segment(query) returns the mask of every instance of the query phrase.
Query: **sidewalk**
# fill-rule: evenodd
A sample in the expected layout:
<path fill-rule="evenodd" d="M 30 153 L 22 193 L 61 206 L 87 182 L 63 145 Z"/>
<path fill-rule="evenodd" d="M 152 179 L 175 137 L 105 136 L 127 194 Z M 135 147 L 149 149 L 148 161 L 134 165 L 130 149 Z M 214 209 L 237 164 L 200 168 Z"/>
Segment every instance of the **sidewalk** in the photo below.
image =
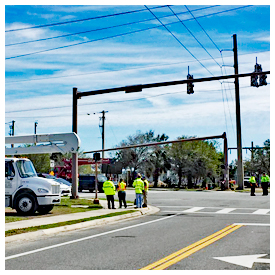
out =
<path fill-rule="evenodd" d="M 61 232 L 103 225 L 116 222 L 127 219 L 136 218 L 146 215 L 155 213 L 159 211 L 159 209 L 155 207 L 151 206 L 144 208 L 139 208 L 135 209 L 133 205 L 126 208 L 118 208 L 118 202 L 115 201 L 115 205 L 116 209 L 107 209 L 107 200 L 100 200 L 100 204 L 102 205 L 103 209 L 89 211 L 70 214 L 60 215 L 49 217 L 35 218 L 33 219 L 7 223 L 5 225 L 5 231 L 14 229 L 25 228 L 56 223 L 81 219 L 100 216 L 116 212 L 121 212 L 127 210 L 138 210 L 135 212 L 117 216 L 98 219 L 90 221 L 82 222 L 71 225 L 57 227 L 48 229 L 40 230 L 33 232 L 19 234 L 11 236 L 5 237 L 5 243 L 10 243 L 10 242 L 26 240 L 35 239 L 39 237 L 47 236 Z"/>

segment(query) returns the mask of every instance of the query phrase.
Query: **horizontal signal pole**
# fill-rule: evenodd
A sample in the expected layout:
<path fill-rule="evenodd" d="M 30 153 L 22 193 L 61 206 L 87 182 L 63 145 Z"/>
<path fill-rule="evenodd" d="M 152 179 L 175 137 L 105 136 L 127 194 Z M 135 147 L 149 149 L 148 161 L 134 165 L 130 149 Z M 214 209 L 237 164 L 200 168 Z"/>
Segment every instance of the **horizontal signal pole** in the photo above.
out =
<path fill-rule="evenodd" d="M 186 84 L 191 82 L 193 83 L 200 82 L 204 82 L 217 80 L 234 78 L 235 79 L 238 77 L 246 77 L 255 75 L 259 75 L 270 74 L 270 71 L 264 71 L 264 72 L 237 74 L 221 76 L 193 79 L 188 79 L 175 81 L 163 82 L 147 84 L 143 84 L 128 86 L 113 88 L 108 89 L 98 90 L 83 92 L 77 92 L 76 96 L 78 100 L 82 97 L 87 96 L 102 94 L 108 93 L 115 92 L 125 91 L 126 93 L 137 92 L 141 92 L 143 88 L 144 89 L 148 88 L 161 87 L 175 85 Z"/>
<path fill-rule="evenodd" d="M 83 152 L 84 154 L 102 152 L 119 150 L 128 149 L 141 147 L 145 147 L 157 145 L 162 145 L 172 143 L 177 143 L 186 142 L 203 140 L 212 139 L 226 138 L 226 134 L 224 132 L 223 135 L 212 136 L 195 138 L 184 139 L 180 139 L 171 141 L 158 142 L 152 143 L 141 144 L 126 146 L 113 148 L 90 151 Z"/>

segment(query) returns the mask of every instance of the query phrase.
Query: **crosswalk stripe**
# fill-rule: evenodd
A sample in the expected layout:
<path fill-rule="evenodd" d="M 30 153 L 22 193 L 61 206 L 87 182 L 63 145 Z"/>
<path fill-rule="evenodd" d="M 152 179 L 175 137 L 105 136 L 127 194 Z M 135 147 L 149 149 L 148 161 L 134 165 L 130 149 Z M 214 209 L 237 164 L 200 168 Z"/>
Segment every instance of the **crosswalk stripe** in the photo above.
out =
<path fill-rule="evenodd" d="M 271 210 L 269 209 L 258 209 L 258 210 L 252 213 L 253 214 L 266 214 Z"/>
<path fill-rule="evenodd" d="M 182 211 L 184 213 L 191 213 L 196 212 L 205 208 L 206 207 L 195 207 Z"/>
<path fill-rule="evenodd" d="M 223 214 L 224 213 L 229 213 L 237 209 L 235 208 L 226 208 L 222 209 L 216 212 L 217 213 Z"/>

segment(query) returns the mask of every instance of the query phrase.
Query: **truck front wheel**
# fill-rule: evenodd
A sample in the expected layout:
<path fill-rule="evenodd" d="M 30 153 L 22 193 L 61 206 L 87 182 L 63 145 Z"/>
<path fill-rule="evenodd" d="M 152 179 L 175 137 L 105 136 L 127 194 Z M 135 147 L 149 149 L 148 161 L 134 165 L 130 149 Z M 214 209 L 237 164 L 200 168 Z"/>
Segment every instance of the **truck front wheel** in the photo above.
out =
<path fill-rule="evenodd" d="M 37 209 L 37 205 L 35 197 L 31 194 L 27 193 L 23 193 L 19 195 L 16 200 L 15 207 L 18 214 L 23 215 L 33 215 Z"/>
<path fill-rule="evenodd" d="M 46 214 L 48 213 L 53 209 L 54 205 L 45 205 L 41 206 L 42 205 L 38 206 L 38 207 L 37 211 L 41 214 Z"/>

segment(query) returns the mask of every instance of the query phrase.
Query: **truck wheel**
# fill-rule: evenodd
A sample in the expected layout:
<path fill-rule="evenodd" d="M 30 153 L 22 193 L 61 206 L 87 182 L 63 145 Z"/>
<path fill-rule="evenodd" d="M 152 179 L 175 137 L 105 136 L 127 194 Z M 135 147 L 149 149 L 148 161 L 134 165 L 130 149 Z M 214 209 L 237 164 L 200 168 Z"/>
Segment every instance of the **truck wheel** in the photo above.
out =
<path fill-rule="evenodd" d="M 38 206 L 38 207 L 37 211 L 41 214 L 46 214 L 48 213 L 53 209 L 54 205 L 45 205 L 41 206 L 42 205 Z"/>
<path fill-rule="evenodd" d="M 16 200 L 15 207 L 18 214 L 23 215 L 33 215 L 35 212 L 37 208 L 37 205 L 35 197 L 31 194 L 27 193 L 23 193 L 19 195 Z"/>

